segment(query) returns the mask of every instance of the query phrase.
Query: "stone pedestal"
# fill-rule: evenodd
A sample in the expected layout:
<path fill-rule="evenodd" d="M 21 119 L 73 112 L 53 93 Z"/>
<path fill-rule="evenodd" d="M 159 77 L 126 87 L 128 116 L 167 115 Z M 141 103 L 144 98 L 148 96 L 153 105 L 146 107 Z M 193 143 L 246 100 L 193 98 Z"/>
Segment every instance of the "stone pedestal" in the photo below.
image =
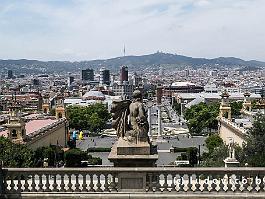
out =
<path fill-rule="evenodd" d="M 157 151 L 155 147 L 146 142 L 131 143 L 126 141 L 121 138 L 113 145 L 113 146 L 108 158 L 111 162 L 113 162 L 115 167 L 152 167 L 156 166 L 156 162 L 158 158 Z"/>
<path fill-rule="evenodd" d="M 239 165 L 239 161 L 238 161 L 234 158 L 227 157 L 224 161 L 225 165 L 225 168 L 232 167 L 238 167 Z"/>

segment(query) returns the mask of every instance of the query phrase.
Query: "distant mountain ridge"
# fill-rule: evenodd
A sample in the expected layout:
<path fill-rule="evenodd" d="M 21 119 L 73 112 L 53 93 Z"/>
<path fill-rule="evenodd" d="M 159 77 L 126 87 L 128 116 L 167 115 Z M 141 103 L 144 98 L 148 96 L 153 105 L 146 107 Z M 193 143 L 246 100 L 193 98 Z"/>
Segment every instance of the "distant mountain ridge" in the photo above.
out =
<path fill-rule="evenodd" d="M 90 67 L 97 69 L 103 66 L 112 70 L 117 70 L 121 65 L 125 65 L 132 66 L 133 70 L 138 70 L 145 66 L 157 66 L 162 65 L 185 66 L 197 67 L 206 66 L 212 67 L 225 66 L 238 66 L 243 68 L 246 67 L 250 68 L 253 67 L 265 67 L 265 62 L 258 61 L 254 60 L 246 61 L 245 60 L 233 57 L 221 57 L 212 59 L 200 58 L 194 58 L 181 55 L 166 53 L 159 52 L 151 54 L 136 56 L 129 56 L 119 57 L 107 59 L 86 61 L 77 61 L 73 62 L 67 61 L 43 61 L 22 59 L 16 60 L 0 60 L 0 71 L 4 69 L 6 70 L 10 69 L 19 70 L 23 69 L 27 71 L 37 72 L 38 71 L 47 72 L 58 71 L 56 72 L 65 71 L 72 71 L 79 70 Z"/>

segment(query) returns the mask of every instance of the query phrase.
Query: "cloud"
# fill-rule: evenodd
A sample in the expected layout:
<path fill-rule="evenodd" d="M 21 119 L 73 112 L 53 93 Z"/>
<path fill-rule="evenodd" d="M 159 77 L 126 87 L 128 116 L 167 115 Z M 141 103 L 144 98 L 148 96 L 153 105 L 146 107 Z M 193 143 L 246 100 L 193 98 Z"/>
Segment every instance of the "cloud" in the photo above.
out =
<path fill-rule="evenodd" d="M 257 59 L 264 60 L 265 44 L 265 29 L 263 25 L 265 17 L 265 2 L 261 0 L 160 0 L 99 0 L 95 1 L 89 0 L 67 0 L 63 1 L 43 0 L 36 0 L 12 1 L 2 0 L 0 6 L 0 58 L 4 59 L 11 58 L 29 58 L 45 60 L 85 60 L 118 56 L 122 55 L 122 48 L 126 43 L 126 53 L 131 54 L 145 54 L 154 52 L 158 50 L 199 57 L 237 56 L 246 59 Z"/>

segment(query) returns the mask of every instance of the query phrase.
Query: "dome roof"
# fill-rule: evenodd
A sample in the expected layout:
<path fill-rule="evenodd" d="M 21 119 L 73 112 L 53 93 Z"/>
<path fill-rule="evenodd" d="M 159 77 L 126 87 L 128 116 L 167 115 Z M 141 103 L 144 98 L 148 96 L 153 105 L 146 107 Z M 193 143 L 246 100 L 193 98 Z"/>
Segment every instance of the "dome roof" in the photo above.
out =
<path fill-rule="evenodd" d="M 83 95 L 83 98 L 90 99 L 105 99 L 105 95 L 100 91 L 95 90 L 91 90 L 87 92 Z"/>
<path fill-rule="evenodd" d="M 171 86 L 174 87 L 180 87 L 191 86 L 195 86 L 195 84 L 190 82 L 174 82 L 174 84 L 173 82 Z"/>

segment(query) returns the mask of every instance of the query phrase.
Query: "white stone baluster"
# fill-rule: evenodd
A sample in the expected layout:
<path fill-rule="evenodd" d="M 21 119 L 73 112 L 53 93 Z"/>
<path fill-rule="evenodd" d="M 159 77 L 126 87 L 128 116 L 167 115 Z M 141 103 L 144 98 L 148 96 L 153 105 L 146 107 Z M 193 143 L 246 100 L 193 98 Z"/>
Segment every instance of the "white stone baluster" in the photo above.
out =
<path fill-rule="evenodd" d="M 33 172 L 32 174 L 32 181 L 31 188 L 32 186 L 31 192 L 36 192 L 37 191 L 36 186 L 36 181 L 35 180 L 36 176 Z"/>
<path fill-rule="evenodd" d="M 27 173 L 24 174 L 24 180 L 25 178 L 24 183 L 24 190 L 25 192 L 29 192 L 30 191 L 29 188 L 28 177 L 29 177 Z"/>
<path fill-rule="evenodd" d="M 60 175 L 61 177 L 60 189 L 63 193 L 64 192 L 66 191 L 65 186 L 65 174 L 63 173 Z"/>
<path fill-rule="evenodd" d="M 89 174 L 90 180 L 90 182 L 89 187 L 90 187 L 89 191 L 91 192 L 95 192 L 94 188 L 94 184 L 93 179 L 94 174 Z"/>
<path fill-rule="evenodd" d="M 22 177 L 20 174 L 18 174 L 17 179 L 18 183 L 17 184 L 17 190 L 18 192 L 22 192 L 22 185 L 21 181 Z"/>
<path fill-rule="evenodd" d="M 67 190 L 72 192 L 73 190 L 72 177 L 72 173 L 71 173 L 69 174 L 68 175 L 68 186 L 67 184 L 68 188 L 69 189 Z"/>
<path fill-rule="evenodd" d="M 184 185 L 185 187 L 184 180 L 184 174 L 179 174 L 180 179 L 179 182 L 180 180 L 178 192 L 183 192 L 184 190 Z"/>
<path fill-rule="evenodd" d="M 83 192 L 87 192 L 88 191 L 86 177 L 88 176 L 85 174 L 83 174 L 82 177 L 83 178 L 82 189 Z"/>
<path fill-rule="evenodd" d="M 56 172 L 53 176 L 52 190 L 52 191 L 57 192 L 58 190 L 57 177 Z"/>
<path fill-rule="evenodd" d="M 109 192 L 110 191 L 109 186 L 108 177 L 108 173 L 104 174 L 105 183 L 104 184 L 104 192 Z"/>
<path fill-rule="evenodd" d="M 39 183 L 38 187 L 39 185 L 39 190 L 37 191 L 42 192 L 43 192 L 43 186 L 44 186 L 42 177 L 42 173 L 40 173 L 39 175 L 38 173 L 39 179 Z"/>
<path fill-rule="evenodd" d="M 16 191 L 14 187 L 15 187 L 14 180 L 14 174 L 12 173 L 8 176 L 11 178 L 10 187 L 10 191 L 11 193 Z"/>
<path fill-rule="evenodd" d="M 163 174 L 164 178 L 164 183 L 161 189 L 161 192 L 168 192 L 168 174 L 166 173 Z"/>
<path fill-rule="evenodd" d="M 101 174 L 99 173 L 97 174 L 96 175 L 97 181 L 96 188 L 97 186 L 96 192 L 102 192 L 103 190 L 101 188 L 102 184 L 101 186 L 100 178 Z"/>
<path fill-rule="evenodd" d="M 50 192 L 51 191 L 50 186 L 50 182 L 49 181 L 50 175 L 48 174 L 43 175 L 45 176 L 46 180 L 45 187 L 46 187 L 45 191 L 48 192 Z"/>
<path fill-rule="evenodd" d="M 176 190 L 176 184 L 175 180 L 176 178 L 176 174 L 175 173 L 171 173 L 172 178 L 172 182 L 170 188 L 171 192 L 175 192 Z"/>
<path fill-rule="evenodd" d="M 75 188 L 75 192 L 80 192 L 81 191 L 80 187 L 79 178 L 79 174 L 77 173 L 74 175 L 76 179 Z"/>

